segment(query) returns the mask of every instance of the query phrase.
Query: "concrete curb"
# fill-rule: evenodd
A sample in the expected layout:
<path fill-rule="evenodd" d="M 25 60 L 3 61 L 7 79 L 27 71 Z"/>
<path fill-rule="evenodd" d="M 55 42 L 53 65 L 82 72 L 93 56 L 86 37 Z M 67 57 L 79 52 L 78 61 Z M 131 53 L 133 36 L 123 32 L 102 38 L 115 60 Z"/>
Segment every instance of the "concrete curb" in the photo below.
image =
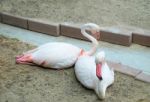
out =
<path fill-rule="evenodd" d="M 131 33 L 133 34 L 133 40 L 132 38 L 133 43 L 134 43 L 146 46 L 150 47 L 150 31 L 143 30 L 143 32 L 135 32 Z"/>
<path fill-rule="evenodd" d="M 120 64 L 121 63 L 116 63 L 109 61 L 107 61 L 107 62 L 110 67 L 111 68 L 112 68 L 116 71 L 122 73 L 133 77 L 138 80 L 150 83 L 150 75 L 147 74 L 143 72 L 142 71 L 128 66 Z"/>
<path fill-rule="evenodd" d="M 27 19 L 22 17 L 16 16 L 11 15 L 6 13 L 2 13 L 2 23 L 3 23 L 15 26 L 20 27 L 26 29 L 27 29 Z"/>
<path fill-rule="evenodd" d="M 108 63 L 110 66 L 111 67 L 116 71 L 120 72 L 121 73 L 126 74 L 130 76 L 136 77 L 138 73 L 139 74 L 141 71 L 140 70 L 132 68 L 128 66 L 123 65 L 119 63 L 116 63 L 108 61 Z"/>
<path fill-rule="evenodd" d="M 112 43 L 126 46 L 130 46 L 132 41 L 132 33 L 128 31 L 122 31 L 121 29 L 115 28 L 110 28 L 112 27 L 108 28 L 104 30 L 102 30 L 100 31 L 101 35 L 101 40 L 104 41 Z"/>
<path fill-rule="evenodd" d="M 72 24 L 57 24 L 49 23 L 42 21 L 25 18 L 11 15 L 6 13 L 0 13 L 0 20 L 3 24 L 4 23 L 15 26 L 30 30 L 47 34 L 55 36 L 59 36 L 61 35 L 70 37 L 79 39 L 88 41 L 88 39 L 84 37 L 81 33 L 80 28 L 79 26 L 76 26 Z M 108 27 L 104 29 L 101 29 L 100 34 L 101 32 L 101 40 L 104 41 L 112 43 L 126 46 L 130 46 L 132 42 L 135 43 L 140 44 L 146 46 L 150 46 L 150 31 L 144 32 L 145 33 L 137 32 L 133 32 L 135 31 L 131 29 L 132 30 L 129 30 L 124 27 L 123 28 L 112 26 L 114 27 Z M 99 39 L 98 37 L 95 38 Z M 133 39 L 132 37 L 133 34 Z M 129 28 L 130 29 L 130 26 Z"/>
<path fill-rule="evenodd" d="M 64 24 L 66 23 L 62 24 L 64 23 L 60 24 L 60 33 L 61 35 L 74 38 L 88 41 L 88 39 L 81 34 L 81 31 L 79 25 L 69 24 Z"/>
<path fill-rule="evenodd" d="M 49 23 L 43 21 L 37 20 L 30 20 L 32 19 L 28 20 L 28 29 L 33 31 L 47 34 L 55 36 L 59 36 L 60 34 L 60 25 L 59 24 Z"/>
<path fill-rule="evenodd" d="M 145 82 L 146 82 L 150 83 L 150 75 L 147 74 L 143 72 L 140 73 L 134 78 Z"/>

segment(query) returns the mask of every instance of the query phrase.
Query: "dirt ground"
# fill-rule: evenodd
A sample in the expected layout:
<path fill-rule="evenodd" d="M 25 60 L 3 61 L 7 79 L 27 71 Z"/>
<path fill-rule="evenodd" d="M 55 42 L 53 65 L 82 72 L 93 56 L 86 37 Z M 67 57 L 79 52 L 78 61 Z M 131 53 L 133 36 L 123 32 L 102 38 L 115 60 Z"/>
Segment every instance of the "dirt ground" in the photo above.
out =
<path fill-rule="evenodd" d="M 94 91 L 84 88 L 77 80 L 75 76 L 73 68 L 71 68 L 64 70 L 57 70 L 47 69 L 36 66 L 25 65 L 17 64 L 15 62 L 15 56 L 19 54 L 32 48 L 34 47 L 30 45 L 22 42 L 21 42 L 16 39 L 4 38 L 6 37 L 0 36 L 0 102 L 150 102 L 150 84 L 139 81 L 129 76 L 116 72 L 115 73 L 115 81 L 113 85 L 109 87 L 106 93 L 106 99 L 102 101 L 103 100 L 99 100 Z"/>
<path fill-rule="evenodd" d="M 135 26 L 147 29 L 150 29 L 150 0 L 0 0 L 0 12 L 7 12 L 12 14 L 26 17 L 35 18 L 46 19 L 53 22 L 72 22 L 79 23 L 94 22 L 102 26 L 119 25 L 128 25 Z"/>

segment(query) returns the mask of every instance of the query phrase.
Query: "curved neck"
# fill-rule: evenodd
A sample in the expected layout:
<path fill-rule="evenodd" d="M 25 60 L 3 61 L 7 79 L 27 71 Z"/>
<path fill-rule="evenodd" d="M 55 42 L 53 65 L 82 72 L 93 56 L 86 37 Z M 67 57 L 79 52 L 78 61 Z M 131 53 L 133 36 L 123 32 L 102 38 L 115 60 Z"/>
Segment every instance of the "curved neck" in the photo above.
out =
<path fill-rule="evenodd" d="M 91 42 L 92 40 L 92 44 L 93 44 L 91 49 L 88 51 L 86 53 L 91 56 L 92 55 L 96 52 L 98 45 L 98 41 L 96 39 L 86 32 L 86 26 L 81 28 L 81 32 L 83 35 L 84 36 L 90 40 Z"/>

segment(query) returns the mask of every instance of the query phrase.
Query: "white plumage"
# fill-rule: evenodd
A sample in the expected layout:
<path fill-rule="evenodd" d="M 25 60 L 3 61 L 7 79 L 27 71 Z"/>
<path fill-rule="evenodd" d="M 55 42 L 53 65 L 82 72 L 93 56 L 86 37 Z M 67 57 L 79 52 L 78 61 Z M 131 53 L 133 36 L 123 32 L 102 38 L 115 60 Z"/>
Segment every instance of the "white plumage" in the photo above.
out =
<path fill-rule="evenodd" d="M 113 69 L 109 68 L 109 67 L 105 61 L 105 54 L 104 52 L 100 52 L 95 56 L 97 57 L 85 55 L 84 56 L 80 56 L 75 64 L 75 72 L 76 76 L 80 83 L 84 85 L 86 87 L 90 89 L 96 90 L 95 91 L 96 93 L 100 99 L 104 99 L 105 98 L 105 94 L 106 88 L 114 82 L 114 73 Z M 101 69 L 102 75 L 102 80 L 99 79 L 96 74 L 96 65 L 98 64 L 101 63 L 102 65 Z"/>
<path fill-rule="evenodd" d="M 71 67 L 76 61 L 78 57 L 82 51 L 82 49 L 71 44 L 66 43 L 62 42 L 55 42 L 51 43 L 48 43 L 38 47 L 38 48 L 32 50 L 27 52 L 22 55 L 16 57 L 16 61 L 17 63 L 26 64 L 35 64 L 49 68 L 59 69 Z M 98 43 L 95 38 L 90 35 L 87 33 L 86 32 L 87 28 L 89 30 L 94 34 L 98 33 L 100 29 L 98 25 L 91 23 L 87 23 L 82 26 L 81 29 L 82 34 L 90 40 L 92 41 L 93 45 L 92 49 L 90 51 L 84 52 L 85 54 L 89 55 L 93 55 L 95 53 Z"/>
<path fill-rule="evenodd" d="M 80 53 L 81 51 L 81 49 L 77 47 L 70 44 L 64 43 L 62 42 L 58 43 L 60 42 L 56 42 L 52 43 L 48 43 L 45 45 L 38 48 L 38 50 L 33 53 L 32 54 L 33 63 L 35 63 L 39 65 L 44 64 L 41 66 L 55 68 L 60 68 L 69 67 L 73 65 Z M 45 61 L 45 63 L 42 62 Z"/>

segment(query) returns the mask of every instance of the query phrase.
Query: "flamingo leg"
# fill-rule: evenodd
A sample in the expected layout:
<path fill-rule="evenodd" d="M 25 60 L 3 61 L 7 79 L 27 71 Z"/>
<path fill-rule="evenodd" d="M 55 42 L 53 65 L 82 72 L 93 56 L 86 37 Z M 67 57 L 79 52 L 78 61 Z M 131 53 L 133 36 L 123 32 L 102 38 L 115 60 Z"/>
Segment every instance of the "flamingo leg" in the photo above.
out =
<path fill-rule="evenodd" d="M 16 61 L 16 63 L 23 64 L 31 65 L 35 65 L 36 64 L 28 62 Z"/>
<path fill-rule="evenodd" d="M 15 57 L 17 58 L 15 59 L 18 59 L 22 57 L 23 56 L 25 55 L 19 55 Z"/>
<path fill-rule="evenodd" d="M 26 55 L 21 55 L 16 57 L 16 63 L 17 63 L 20 64 L 18 63 L 23 64 L 29 64 L 33 63 L 32 57 L 31 54 L 24 54 Z"/>
<path fill-rule="evenodd" d="M 25 55 L 30 54 L 38 50 L 37 48 L 30 50 L 26 52 L 25 52 L 21 55 L 16 56 L 16 59 L 18 59 L 24 56 Z"/>

